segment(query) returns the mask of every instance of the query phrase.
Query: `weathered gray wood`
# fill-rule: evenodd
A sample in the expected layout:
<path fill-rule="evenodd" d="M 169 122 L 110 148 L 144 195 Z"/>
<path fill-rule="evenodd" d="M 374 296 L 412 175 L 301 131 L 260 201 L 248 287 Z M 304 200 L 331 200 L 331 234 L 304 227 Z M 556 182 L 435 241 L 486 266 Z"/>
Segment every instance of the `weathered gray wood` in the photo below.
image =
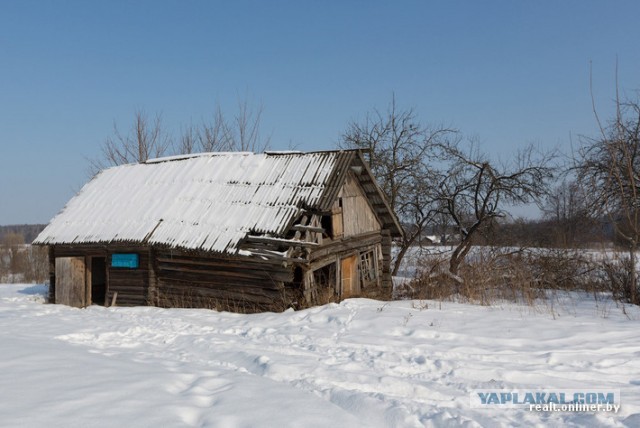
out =
<path fill-rule="evenodd" d="M 331 218 L 332 230 L 332 235 L 333 239 L 341 239 L 344 235 L 343 216 L 343 212 L 342 208 L 338 206 L 336 200 L 336 206 L 332 210 Z"/>
<path fill-rule="evenodd" d="M 325 229 L 321 227 L 309 226 L 298 224 L 293 226 L 292 227 L 293 230 L 302 231 L 307 231 L 320 233 L 324 233 Z"/>
<path fill-rule="evenodd" d="M 313 273 L 310 269 L 304 273 L 303 282 L 303 293 L 304 297 L 308 304 L 314 304 L 314 296 L 312 292 L 315 288 Z"/>
<path fill-rule="evenodd" d="M 117 291 L 113 293 L 113 295 L 110 306 L 116 306 L 117 299 L 118 295 L 118 293 Z"/>
<path fill-rule="evenodd" d="M 172 265 L 164 263 L 159 266 L 159 269 L 163 274 L 167 271 L 173 271 L 186 274 L 188 273 L 195 274 L 206 277 L 210 276 L 218 278 L 225 278 L 241 280 L 255 280 L 262 281 L 266 280 L 285 281 L 293 281 L 293 275 L 290 271 L 285 272 L 269 271 L 254 271 L 246 269 L 209 271 L 211 270 L 197 266 L 179 265 Z"/>
<path fill-rule="evenodd" d="M 62 304 L 74 307 L 86 307 L 85 284 L 85 261 L 84 257 L 57 257 L 55 260 L 56 286 L 55 299 L 56 303 Z"/>
<path fill-rule="evenodd" d="M 282 252 L 273 250 L 273 246 L 256 243 L 247 243 L 239 245 L 239 249 L 250 252 L 252 254 L 248 256 L 242 256 L 248 261 L 258 262 L 263 268 L 268 268 L 268 265 L 282 266 L 288 263 L 301 264 L 309 263 L 305 258 L 284 256 L 283 257 Z"/>
<path fill-rule="evenodd" d="M 373 232 L 341 240 L 333 241 L 311 252 L 309 256 L 310 261 L 314 261 L 325 257 L 331 254 L 337 254 L 351 251 L 360 248 L 374 245 L 380 242 L 382 238 L 379 233 Z"/>
<path fill-rule="evenodd" d="M 318 243 L 312 242 L 295 240 L 278 238 L 274 238 L 261 236 L 256 236 L 250 235 L 246 237 L 246 242 L 250 242 L 271 244 L 277 246 L 302 247 L 317 247 Z"/>
<path fill-rule="evenodd" d="M 309 264 L 308 269 L 312 271 L 314 271 L 337 261 L 338 257 L 334 254 L 331 254 L 321 259 L 318 259 Z"/>
<path fill-rule="evenodd" d="M 56 278 L 55 273 L 55 251 L 54 246 L 49 246 L 48 250 L 49 264 L 49 286 L 48 303 L 56 303 L 55 300 Z"/>
<path fill-rule="evenodd" d="M 350 172 L 347 177 L 344 185 L 339 194 L 342 201 L 342 210 L 343 232 L 345 237 L 357 235 L 364 233 L 381 230 L 381 222 L 354 174 Z"/>
<path fill-rule="evenodd" d="M 242 288 L 223 290 L 215 287 L 209 288 L 194 288 L 192 282 L 186 282 L 172 281 L 169 285 L 160 280 L 159 295 L 160 304 L 171 306 L 199 306 L 206 302 L 206 299 L 239 303 L 239 302 L 258 304 L 264 306 L 274 305 L 287 306 L 282 300 L 286 295 L 282 292 L 267 292 L 263 290 Z"/>
<path fill-rule="evenodd" d="M 292 286 L 294 278 L 292 265 L 285 266 L 282 261 L 275 263 L 271 260 L 264 260 L 260 258 L 243 256 L 233 257 L 200 253 L 196 255 L 178 251 L 158 250 L 156 254 L 157 265 L 156 270 L 158 301 L 159 306 L 211 307 L 249 312 L 260 310 L 284 310 L 291 302 L 300 300 Z"/>
<path fill-rule="evenodd" d="M 157 305 L 157 282 L 155 256 L 155 252 L 153 248 L 149 248 L 148 257 L 148 294 L 148 303 L 152 305 Z"/>

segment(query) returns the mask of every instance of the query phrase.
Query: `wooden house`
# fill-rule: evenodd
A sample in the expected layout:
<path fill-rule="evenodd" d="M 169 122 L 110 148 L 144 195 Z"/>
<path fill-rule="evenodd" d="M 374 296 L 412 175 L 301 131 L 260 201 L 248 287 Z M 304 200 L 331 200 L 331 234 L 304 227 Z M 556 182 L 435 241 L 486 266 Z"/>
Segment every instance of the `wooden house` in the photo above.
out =
<path fill-rule="evenodd" d="M 206 307 L 244 311 L 278 310 L 335 301 L 354 296 L 383 296 L 391 291 L 390 263 L 391 238 L 402 234 L 401 226 L 386 201 L 360 151 L 349 150 L 306 153 L 293 152 L 251 153 L 211 153 L 163 158 L 105 169 L 81 189 L 35 240 L 33 244 L 49 246 L 50 268 L 50 301 L 78 307 L 94 304 L 149 305 L 168 307 Z"/>

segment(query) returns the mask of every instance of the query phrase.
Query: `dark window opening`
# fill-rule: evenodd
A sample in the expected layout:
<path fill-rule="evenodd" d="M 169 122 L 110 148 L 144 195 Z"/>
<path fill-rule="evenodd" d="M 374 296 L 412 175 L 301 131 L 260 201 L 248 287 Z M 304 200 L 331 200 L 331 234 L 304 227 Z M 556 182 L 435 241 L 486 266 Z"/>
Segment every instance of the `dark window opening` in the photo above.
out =
<path fill-rule="evenodd" d="M 324 230 L 323 236 L 330 238 L 333 238 L 332 215 L 325 215 L 321 217 L 321 226 Z"/>
<path fill-rule="evenodd" d="M 300 267 L 296 267 L 294 270 L 294 276 L 293 283 L 294 287 L 299 288 L 301 288 L 303 280 L 303 275 L 304 275 L 303 271 Z"/>

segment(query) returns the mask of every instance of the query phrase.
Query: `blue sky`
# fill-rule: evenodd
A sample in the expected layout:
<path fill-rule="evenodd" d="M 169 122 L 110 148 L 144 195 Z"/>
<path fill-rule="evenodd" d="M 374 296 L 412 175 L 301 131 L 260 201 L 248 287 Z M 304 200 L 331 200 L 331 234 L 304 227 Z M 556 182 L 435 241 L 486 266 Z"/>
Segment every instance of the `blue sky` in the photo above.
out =
<path fill-rule="evenodd" d="M 112 134 L 114 120 L 122 128 L 128 127 L 136 109 L 162 114 L 167 130 L 177 134 L 182 124 L 197 123 L 212 113 L 217 103 L 232 114 L 239 93 L 264 106 L 262 129 L 271 136 L 272 149 L 285 149 L 293 144 L 302 150 L 332 149 L 349 121 L 360 118 L 373 107 L 384 109 L 394 92 L 399 107 L 413 107 L 424 123 L 446 124 L 480 140 L 484 151 L 503 157 L 525 143 L 569 150 L 571 138 L 596 132 L 589 94 L 589 67 L 592 63 L 596 100 L 603 116 L 611 112 L 617 58 L 620 91 L 632 96 L 640 87 L 640 2 L 632 1 L 169 1 L 0 1 L 0 224 L 47 222 L 88 179 L 88 159 L 97 156 L 102 141 Z"/>

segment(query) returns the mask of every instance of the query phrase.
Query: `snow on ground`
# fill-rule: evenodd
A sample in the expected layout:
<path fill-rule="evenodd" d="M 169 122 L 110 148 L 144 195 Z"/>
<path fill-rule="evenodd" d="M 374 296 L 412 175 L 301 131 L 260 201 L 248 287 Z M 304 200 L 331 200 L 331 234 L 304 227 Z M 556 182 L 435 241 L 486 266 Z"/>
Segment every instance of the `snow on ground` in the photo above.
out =
<path fill-rule="evenodd" d="M 292 427 L 549 426 L 640 426 L 640 309 L 627 306 L 624 312 L 612 302 L 573 294 L 534 308 L 506 303 L 491 308 L 450 302 L 416 301 L 380 302 L 360 298 L 297 312 L 240 315 L 203 310 L 89 307 L 85 310 L 43 303 L 46 286 L 22 285 L 0 285 L 0 427 L 190 427 Z M 620 389 L 622 408 L 619 413 L 538 413 L 517 409 L 471 409 L 468 394 L 475 388 L 542 389 Z"/>

